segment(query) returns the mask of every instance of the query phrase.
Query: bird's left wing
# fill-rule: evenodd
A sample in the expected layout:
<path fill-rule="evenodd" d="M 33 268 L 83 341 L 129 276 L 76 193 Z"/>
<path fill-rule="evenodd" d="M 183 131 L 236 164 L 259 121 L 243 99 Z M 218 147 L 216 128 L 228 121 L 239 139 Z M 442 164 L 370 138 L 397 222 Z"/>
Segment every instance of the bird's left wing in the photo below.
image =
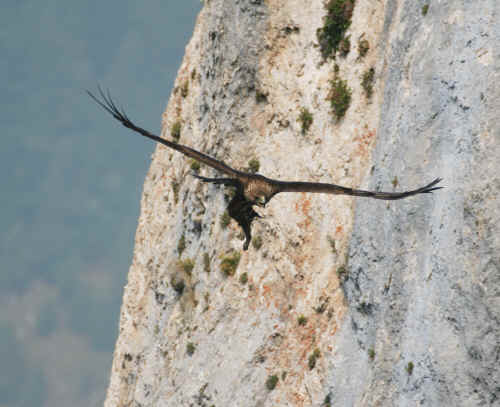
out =
<path fill-rule="evenodd" d="M 384 192 L 360 190 L 327 183 L 297 182 L 291 182 L 272 180 L 274 185 L 276 185 L 279 192 L 308 192 L 317 193 L 340 194 L 364 197 L 368 197 L 376 199 L 387 200 L 396 200 L 423 193 L 430 193 L 435 190 L 443 188 L 435 186 L 443 179 L 437 178 L 430 183 L 417 189 L 403 192 Z"/>
<path fill-rule="evenodd" d="M 135 125 L 128 117 L 123 110 L 118 108 L 113 101 L 109 93 L 105 94 L 101 88 L 98 88 L 101 100 L 89 91 L 87 91 L 88 95 L 98 104 L 126 127 L 144 136 L 167 146 L 182 153 L 187 156 L 207 165 L 232 177 L 237 177 L 245 174 L 228 166 L 223 162 L 215 159 L 189 147 L 181 145 L 171 141 L 162 138 L 152 134 L 146 130 Z"/>

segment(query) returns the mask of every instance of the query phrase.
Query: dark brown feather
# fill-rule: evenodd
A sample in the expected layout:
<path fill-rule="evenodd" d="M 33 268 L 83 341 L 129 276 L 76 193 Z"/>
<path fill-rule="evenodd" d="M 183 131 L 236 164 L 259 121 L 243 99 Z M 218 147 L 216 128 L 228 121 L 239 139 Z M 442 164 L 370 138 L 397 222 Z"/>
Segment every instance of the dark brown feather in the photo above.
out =
<path fill-rule="evenodd" d="M 126 127 L 144 136 L 167 146 L 182 153 L 187 156 L 207 165 L 228 175 L 234 177 L 245 175 L 245 174 L 228 166 L 223 162 L 206 155 L 191 148 L 162 138 L 152 134 L 146 130 L 135 125 L 127 116 L 123 110 L 118 109 L 109 94 L 105 94 L 99 86 L 98 90 L 102 99 L 98 98 L 89 91 L 87 91 L 88 94 L 92 99 Z"/>
<path fill-rule="evenodd" d="M 435 185 L 441 181 L 441 178 L 437 178 L 430 183 L 423 187 L 413 190 L 401 192 L 384 192 L 360 190 L 327 183 L 295 182 L 273 181 L 280 192 L 305 192 L 318 193 L 339 194 L 363 197 L 367 197 L 384 200 L 396 200 L 422 193 L 429 193 L 443 187 L 435 187 Z"/>

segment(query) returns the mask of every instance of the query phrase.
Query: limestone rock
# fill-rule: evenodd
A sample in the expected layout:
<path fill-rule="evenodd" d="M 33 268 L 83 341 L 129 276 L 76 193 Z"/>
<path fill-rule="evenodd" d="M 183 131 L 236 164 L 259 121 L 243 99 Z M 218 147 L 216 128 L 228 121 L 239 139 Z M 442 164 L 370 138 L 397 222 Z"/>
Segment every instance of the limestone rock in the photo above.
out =
<path fill-rule="evenodd" d="M 316 30 L 323 24 L 324 2 L 320 0 L 207 0 L 200 14 L 163 119 L 164 137 L 170 137 L 173 124 L 180 123 L 180 142 L 218 158 L 237 168 L 246 169 L 250 160 L 258 159 L 262 175 L 289 180 L 305 180 L 384 190 L 415 188 L 441 175 L 447 188 L 434 194 L 392 202 L 337 196 L 305 194 L 279 194 L 261 212 L 266 217 L 254 223 L 255 244 L 243 253 L 239 227 L 232 221 L 226 228 L 221 221 L 226 203 L 222 187 L 203 184 L 190 175 L 192 163 L 180 154 L 158 145 L 144 187 L 134 255 L 125 292 L 106 406 L 327 406 L 498 405 L 500 396 L 500 250 L 499 167 L 500 160 L 499 7 L 497 0 L 429 2 L 425 13 L 422 3 L 408 0 L 356 1 L 350 28 L 351 50 L 345 58 L 337 58 L 338 73 L 352 87 L 352 102 L 343 120 L 334 119 L 328 97 L 335 62 L 323 61 L 317 45 Z M 220 272 L 221 261 L 237 252 L 242 254 L 233 277 Z M 374 67 L 373 95 L 368 100 L 361 85 L 362 74 Z M 314 116 L 310 129 L 303 133 L 298 117 L 304 107 Z M 368 54 L 361 58 L 355 46 L 361 38 L 369 42 Z M 201 174 L 214 176 L 213 170 L 201 166 Z"/>

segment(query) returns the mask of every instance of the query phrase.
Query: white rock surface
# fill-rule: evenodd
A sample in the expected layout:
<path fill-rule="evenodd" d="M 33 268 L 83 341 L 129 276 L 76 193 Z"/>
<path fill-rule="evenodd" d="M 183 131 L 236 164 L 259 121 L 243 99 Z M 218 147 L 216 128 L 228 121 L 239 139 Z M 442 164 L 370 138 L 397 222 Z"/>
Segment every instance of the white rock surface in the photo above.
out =
<path fill-rule="evenodd" d="M 261 212 L 266 218 L 254 222 L 253 235 L 262 238 L 262 247 L 243 252 L 239 229 L 234 221 L 225 229 L 219 223 L 226 206 L 223 188 L 202 183 L 190 176 L 190 160 L 160 145 L 157 149 L 145 183 L 133 262 L 125 292 L 106 406 L 321 406 L 329 399 L 332 406 L 407 406 L 422 405 L 491 406 L 500 404 L 500 255 L 499 164 L 500 160 L 499 7 L 497 0 L 431 0 L 427 15 L 421 15 L 424 2 L 411 0 L 357 0 L 351 27 L 351 51 L 345 59 L 337 59 L 341 75 L 353 90 L 352 103 L 343 121 L 334 120 L 327 97 L 334 62 L 322 63 L 315 36 L 326 10 L 321 0 L 207 0 L 199 18 L 163 120 L 165 138 L 176 121 L 182 122 L 180 141 L 243 170 L 254 157 L 260 161 L 260 173 L 274 178 L 333 182 L 348 186 L 389 190 L 415 187 L 442 175 L 446 188 L 432 195 L 391 202 L 312 194 L 279 194 Z M 220 270 L 221 259 L 234 251 L 242 253 L 235 276 L 226 277 Z M 374 94 L 369 102 L 361 89 L 361 74 L 371 67 L 376 68 Z M 297 119 L 303 106 L 313 113 L 314 122 L 305 136 Z M 371 46 L 365 58 L 358 58 L 357 41 L 363 35 Z M 266 388 L 266 380 L 274 374 L 280 378 L 274 390 Z M 313 370 L 308 365 L 315 348 L 321 351 Z M 193 260 L 194 270 L 186 272 L 179 261 Z M 186 285 L 181 295 L 173 287 L 180 279 Z M 178 245 L 183 235 L 186 249 L 179 254 Z M 343 266 L 348 273 L 339 280 L 337 271 Z M 202 167 L 201 174 L 213 176 L 215 171 Z M 304 326 L 297 323 L 300 316 L 308 318 Z M 257 94 L 265 94 L 267 100 L 257 102 Z M 248 283 L 239 282 L 245 272 Z"/>

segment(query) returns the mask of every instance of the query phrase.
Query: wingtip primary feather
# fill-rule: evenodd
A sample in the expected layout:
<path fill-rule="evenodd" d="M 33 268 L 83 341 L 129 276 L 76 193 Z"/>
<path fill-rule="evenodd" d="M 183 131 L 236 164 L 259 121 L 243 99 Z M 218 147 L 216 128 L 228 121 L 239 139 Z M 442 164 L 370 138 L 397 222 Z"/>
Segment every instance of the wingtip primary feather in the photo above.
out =
<path fill-rule="evenodd" d="M 131 121 L 128 117 L 123 107 L 118 108 L 112 98 L 109 90 L 104 91 L 102 87 L 98 83 L 97 87 L 100 98 L 87 89 L 86 92 L 96 103 L 104 109 L 116 119 L 121 122 L 124 126 L 129 127 L 133 125 Z"/>
<path fill-rule="evenodd" d="M 431 193 L 436 190 L 445 188 L 443 187 L 445 186 L 440 186 L 434 187 L 443 180 L 442 178 L 438 177 L 430 183 L 422 188 L 420 192 L 421 193 Z"/>

